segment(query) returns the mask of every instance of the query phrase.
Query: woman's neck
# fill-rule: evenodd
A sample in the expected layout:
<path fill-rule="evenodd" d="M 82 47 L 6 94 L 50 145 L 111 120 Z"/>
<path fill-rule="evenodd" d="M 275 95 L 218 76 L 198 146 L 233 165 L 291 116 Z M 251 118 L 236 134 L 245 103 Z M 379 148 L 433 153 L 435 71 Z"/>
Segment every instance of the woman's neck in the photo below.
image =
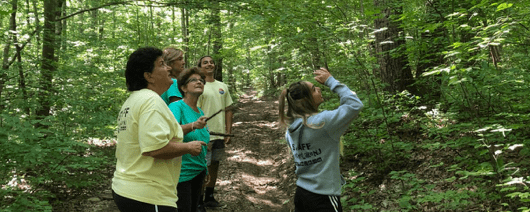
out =
<path fill-rule="evenodd" d="M 163 89 L 159 87 L 154 85 L 155 84 L 148 83 L 148 84 L 146 88 L 151 90 L 155 92 L 159 95 L 161 96 L 165 91 L 164 89 L 163 91 Z"/>
<path fill-rule="evenodd" d="M 191 94 L 187 94 L 183 99 L 184 102 L 189 106 L 196 112 L 199 112 L 197 106 L 198 96 Z"/>

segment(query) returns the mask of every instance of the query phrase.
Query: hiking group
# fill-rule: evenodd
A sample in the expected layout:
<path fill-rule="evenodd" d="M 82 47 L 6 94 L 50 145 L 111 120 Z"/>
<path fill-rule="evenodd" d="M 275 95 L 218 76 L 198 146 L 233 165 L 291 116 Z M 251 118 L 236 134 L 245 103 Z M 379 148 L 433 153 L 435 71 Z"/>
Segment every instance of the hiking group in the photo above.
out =
<path fill-rule="evenodd" d="M 213 195 L 219 169 L 220 161 L 224 159 L 225 145 L 231 142 L 230 137 L 233 113 L 229 106 L 233 103 L 227 84 L 214 79 L 215 65 L 212 56 L 204 56 L 199 59 L 196 67 L 185 69 L 184 51 L 170 46 L 163 50 L 152 47 L 145 47 L 136 50 L 129 56 L 125 71 L 126 85 L 130 95 L 122 106 L 118 117 L 116 157 L 117 161 L 112 184 L 113 199 L 120 211 L 171 212 L 186 212 L 201 211 L 222 206 Z M 340 192 L 343 181 L 339 168 L 340 136 L 344 133 L 363 106 L 357 95 L 346 86 L 338 81 L 325 69 L 314 70 L 315 80 L 339 95 L 340 105 L 336 110 L 319 112 L 318 106 L 323 102 L 320 88 L 307 81 L 295 82 L 281 93 L 279 109 L 280 122 L 287 126 L 286 137 L 293 154 L 296 166 L 297 188 L 294 200 L 296 211 L 342 211 L 340 203 Z M 283 113 L 287 106 L 287 114 Z"/>

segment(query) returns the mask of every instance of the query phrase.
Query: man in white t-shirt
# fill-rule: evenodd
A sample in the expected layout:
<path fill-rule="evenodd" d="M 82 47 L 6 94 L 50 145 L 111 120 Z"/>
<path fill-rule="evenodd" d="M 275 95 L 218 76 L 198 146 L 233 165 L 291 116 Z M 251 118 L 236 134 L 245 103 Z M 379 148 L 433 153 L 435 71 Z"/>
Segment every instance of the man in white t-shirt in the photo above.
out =
<path fill-rule="evenodd" d="M 198 106 L 204 111 L 205 116 L 209 117 L 220 110 L 225 109 L 233 103 L 227 84 L 214 79 L 215 65 L 211 56 L 204 56 L 199 60 L 197 65 L 201 71 L 206 77 L 206 82 L 203 94 L 199 97 Z M 219 207 L 222 205 L 214 198 L 213 193 L 218 173 L 220 160 L 224 158 L 225 144 L 230 144 L 230 137 L 212 136 L 210 138 L 211 149 L 208 153 L 207 158 L 209 164 L 208 168 L 209 174 L 209 181 L 206 183 L 205 188 L 204 207 Z M 229 134 L 231 133 L 232 119 L 233 113 L 231 110 L 223 111 L 216 115 L 207 122 L 210 132 Z"/>

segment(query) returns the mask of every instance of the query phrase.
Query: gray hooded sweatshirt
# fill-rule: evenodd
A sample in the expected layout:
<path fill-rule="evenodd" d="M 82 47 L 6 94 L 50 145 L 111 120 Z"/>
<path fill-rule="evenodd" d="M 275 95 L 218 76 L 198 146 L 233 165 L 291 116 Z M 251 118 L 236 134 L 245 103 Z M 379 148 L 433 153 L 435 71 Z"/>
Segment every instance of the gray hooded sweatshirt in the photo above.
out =
<path fill-rule="evenodd" d="M 303 124 L 302 118 L 296 118 L 286 131 L 286 139 L 292 151 L 296 166 L 297 182 L 297 186 L 317 194 L 325 195 L 340 196 L 341 192 L 341 186 L 345 183 L 340 173 L 339 162 L 340 146 L 339 148 L 340 138 L 345 132 L 351 123 L 357 116 L 363 106 L 361 101 L 354 92 L 331 76 L 323 83 L 334 92 L 338 94 L 340 99 L 340 105 L 337 109 L 330 111 L 323 111 L 317 114 L 310 116 L 307 120 L 307 126 Z"/>

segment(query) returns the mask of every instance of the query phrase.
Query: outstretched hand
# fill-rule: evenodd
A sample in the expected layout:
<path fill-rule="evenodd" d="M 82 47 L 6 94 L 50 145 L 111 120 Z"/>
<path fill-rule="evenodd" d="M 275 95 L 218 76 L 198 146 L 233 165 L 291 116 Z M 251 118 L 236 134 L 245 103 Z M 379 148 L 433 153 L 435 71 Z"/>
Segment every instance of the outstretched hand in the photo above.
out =
<path fill-rule="evenodd" d="M 209 117 L 203 117 L 205 116 L 201 117 L 196 121 L 195 121 L 193 125 L 194 129 L 201 129 L 205 127 L 207 123 L 206 120 Z"/>
<path fill-rule="evenodd" d="M 315 75 L 314 79 L 321 84 L 324 84 L 326 81 L 331 75 L 329 71 L 325 68 L 321 68 L 317 70 L 314 70 L 313 74 Z"/>

